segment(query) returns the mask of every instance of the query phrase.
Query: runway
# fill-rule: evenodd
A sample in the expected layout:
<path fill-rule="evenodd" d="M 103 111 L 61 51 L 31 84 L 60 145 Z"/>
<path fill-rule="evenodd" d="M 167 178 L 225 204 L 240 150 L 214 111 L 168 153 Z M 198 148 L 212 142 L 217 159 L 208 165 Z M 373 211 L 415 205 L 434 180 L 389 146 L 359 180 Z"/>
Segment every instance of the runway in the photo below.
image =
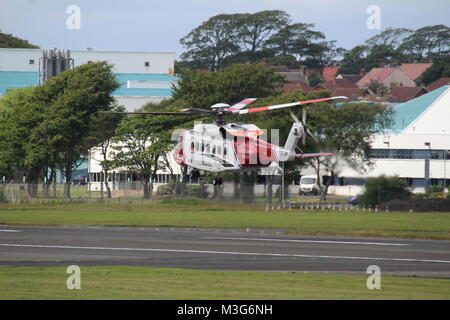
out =
<path fill-rule="evenodd" d="M 450 241 L 395 239 L 334 237 L 287 235 L 282 234 L 282 230 L 248 230 L 226 229 L 131 227 L 44 227 L 0 226 L 0 266 L 68 266 L 74 264 L 81 266 L 92 266 L 96 265 L 109 266 L 151 266 L 214 270 L 238 270 L 331 273 L 346 273 L 366 275 L 367 266 L 378 265 L 384 275 L 450 278 Z"/>

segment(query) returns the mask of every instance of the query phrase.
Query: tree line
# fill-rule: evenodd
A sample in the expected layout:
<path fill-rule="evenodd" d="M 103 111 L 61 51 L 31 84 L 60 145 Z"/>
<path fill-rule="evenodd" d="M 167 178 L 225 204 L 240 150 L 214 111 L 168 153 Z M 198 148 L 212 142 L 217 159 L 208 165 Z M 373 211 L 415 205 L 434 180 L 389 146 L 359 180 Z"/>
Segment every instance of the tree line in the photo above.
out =
<path fill-rule="evenodd" d="M 236 63 L 259 62 L 263 60 L 269 65 L 283 65 L 293 68 L 303 67 L 320 71 L 326 66 L 340 65 L 338 73 L 349 74 L 358 74 L 368 71 L 374 67 L 395 66 L 406 63 L 434 62 L 436 66 L 423 76 L 422 83 L 427 84 L 441 77 L 449 76 L 450 28 L 445 25 L 426 26 L 415 30 L 404 28 L 388 28 L 353 48 L 348 50 L 337 46 L 336 40 L 328 40 L 323 32 L 316 30 L 314 23 L 293 22 L 289 14 L 279 10 L 269 10 L 248 14 L 222 14 L 211 17 L 179 40 L 185 49 L 181 57 L 181 61 L 177 63 L 178 70 L 183 67 L 214 71 Z"/>
<path fill-rule="evenodd" d="M 23 171 L 29 185 L 30 196 L 37 195 L 32 186 L 43 182 L 45 195 L 58 169 L 65 177 L 65 196 L 70 197 L 70 182 L 73 172 L 82 159 L 86 158 L 92 148 L 97 148 L 102 172 L 102 181 L 110 198 L 111 172 L 119 168 L 124 168 L 142 183 L 145 197 L 151 197 L 152 179 L 158 170 L 165 170 L 174 176 L 173 168 L 169 164 L 170 151 L 173 147 L 172 134 L 175 129 L 191 129 L 195 121 L 212 122 L 210 117 L 196 118 L 169 116 L 157 116 L 101 114 L 96 111 L 124 110 L 117 106 L 111 94 L 119 85 L 111 71 L 112 66 L 103 61 L 86 64 L 59 74 L 40 86 L 10 90 L 0 101 L 0 174 L 9 176 L 14 169 Z M 235 65 L 212 72 L 201 72 L 187 71 L 175 89 L 173 97 L 157 104 L 150 103 L 142 108 L 149 111 L 178 111 L 186 107 L 206 108 L 217 102 L 235 103 L 249 97 L 261 97 L 254 105 L 259 106 L 291 102 L 330 96 L 330 91 L 314 91 L 306 95 L 300 91 L 284 94 L 277 90 L 284 81 L 283 76 L 258 64 Z M 317 145 L 308 139 L 306 146 L 299 146 L 302 151 L 334 151 L 361 166 L 370 162 L 370 135 L 389 126 L 391 110 L 383 105 L 373 105 L 348 103 L 336 108 L 333 104 L 319 103 L 309 109 L 308 125 L 322 143 Z M 266 130 L 277 129 L 280 134 L 280 143 L 284 144 L 293 120 L 287 110 L 275 110 L 268 113 L 258 113 L 232 117 L 228 120 L 255 124 Z M 335 176 L 341 160 L 326 159 L 319 162 L 308 162 L 299 159 L 285 164 L 285 180 L 287 185 L 299 176 L 302 167 L 308 164 L 315 165 L 318 173 L 325 168 Z M 253 188 L 258 172 L 240 174 L 222 174 L 224 180 L 234 181 L 237 197 L 244 201 L 253 201 Z M 184 178 L 187 172 L 183 171 Z"/>

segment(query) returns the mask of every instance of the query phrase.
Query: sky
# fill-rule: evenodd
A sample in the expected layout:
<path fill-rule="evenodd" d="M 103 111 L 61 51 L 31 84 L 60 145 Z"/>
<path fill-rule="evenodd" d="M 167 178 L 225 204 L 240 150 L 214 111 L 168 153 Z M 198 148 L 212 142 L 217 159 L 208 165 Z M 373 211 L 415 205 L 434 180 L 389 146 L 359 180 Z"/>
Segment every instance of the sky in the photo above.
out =
<path fill-rule="evenodd" d="M 442 24 L 449 25 L 450 9 L 450 1 L 445 0 L 265 0 L 0 0 L 0 30 L 27 40 L 45 49 L 51 48 L 83 50 L 89 47 L 96 50 L 139 51 L 165 51 L 175 52 L 178 57 L 184 50 L 178 40 L 212 16 L 223 13 L 252 13 L 264 10 L 283 10 L 291 16 L 292 22 L 315 23 L 316 30 L 324 32 L 328 40 L 337 40 L 337 46 L 350 49 L 389 27 L 396 28 L 400 27 L 414 29 L 429 25 Z M 73 10 L 74 5 L 79 12 Z"/>

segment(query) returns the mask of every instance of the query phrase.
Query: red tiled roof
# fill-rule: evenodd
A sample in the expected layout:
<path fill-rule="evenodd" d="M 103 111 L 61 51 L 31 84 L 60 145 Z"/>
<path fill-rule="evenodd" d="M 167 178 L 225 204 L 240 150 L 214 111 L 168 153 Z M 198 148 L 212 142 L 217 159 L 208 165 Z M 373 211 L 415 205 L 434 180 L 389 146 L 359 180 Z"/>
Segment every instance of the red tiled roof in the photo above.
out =
<path fill-rule="evenodd" d="M 358 86 L 350 81 L 345 79 L 333 79 L 323 83 L 322 83 L 316 86 L 316 88 L 323 88 L 328 90 L 333 91 L 338 88 L 358 88 Z"/>
<path fill-rule="evenodd" d="M 391 99 L 397 102 L 405 102 L 417 97 L 418 97 L 428 92 L 428 90 L 423 87 L 410 87 L 396 86 L 391 89 L 390 93 Z"/>
<path fill-rule="evenodd" d="M 371 81 L 375 81 L 379 83 L 382 83 L 390 74 L 396 70 L 396 68 L 372 68 L 369 73 L 368 73 L 361 79 L 356 84 L 360 87 L 367 86 L 369 85 Z"/>
<path fill-rule="evenodd" d="M 423 73 L 425 71 L 430 67 L 431 67 L 432 63 L 405 63 L 400 66 L 399 69 L 404 73 L 412 80 L 414 81 L 418 79 Z"/>
<path fill-rule="evenodd" d="M 323 78 L 325 82 L 329 81 L 335 78 L 337 72 L 339 68 L 339 66 L 336 66 L 332 67 L 327 67 L 323 68 L 322 74 L 322 78 Z"/>
<path fill-rule="evenodd" d="M 292 92 L 296 90 L 301 90 L 305 93 L 308 93 L 314 89 L 308 85 L 305 81 L 303 81 L 299 80 L 301 81 L 296 81 L 290 82 L 282 86 L 281 89 L 283 92 L 284 93 L 288 93 Z"/>
<path fill-rule="evenodd" d="M 364 89 L 356 88 L 337 88 L 333 91 L 333 95 L 338 96 L 345 96 L 349 98 L 353 99 L 365 96 L 366 92 Z"/>
<path fill-rule="evenodd" d="M 432 91 L 441 87 L 445 85 L 450 85 L 450 78 L 441 78 L 431 83 L 427 86 L 427 90 L 429 91 Z"/>

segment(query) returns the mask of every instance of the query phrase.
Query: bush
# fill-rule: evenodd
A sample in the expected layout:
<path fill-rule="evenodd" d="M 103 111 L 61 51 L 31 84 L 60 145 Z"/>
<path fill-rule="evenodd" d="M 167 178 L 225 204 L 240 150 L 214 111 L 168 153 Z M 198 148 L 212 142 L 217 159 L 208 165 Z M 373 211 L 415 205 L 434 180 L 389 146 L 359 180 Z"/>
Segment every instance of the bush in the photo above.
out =
<path fill-rule="evenodd" d="M 174 190 L 173 186 L 169 185 L 170 184 L 166 184 L 164 185 L 160 185 L 157 190 L 157 195 L 168 195 L 173 194 Z"/>
<path fill-rule="evenodd" d="M 426 188 L 426 194 L 438 193 L 442 193 L 443 191 L 443 186 L 437 185 L 432 185 Z"/>
<path fill-rule="evenodd" d="M 1 186 L 0 187 L 0 203 L 6 203 L 7 201 L 5 194 L 5 188 Z"/>
<path fill-rule="evenodd" d="M 206 185 L 204 183 L 202 189 L 200 185 L 188 185 L 187 188 L 187 192 L 189 196 L 192 196 L 200 198 L 207 198 L 209 194 L 206 189 Z"/>
<path fill-rule="evenodd" d="M 396 199 L 403 200 L 409 198 L 411 194 L 405 181 L 396 176 L 387 177 L 383 175 L 375 178 L 368 178 L 365 184 L 365 192 L 360 196 L 359 203 L 364 205 L 373 206 Z"/>

